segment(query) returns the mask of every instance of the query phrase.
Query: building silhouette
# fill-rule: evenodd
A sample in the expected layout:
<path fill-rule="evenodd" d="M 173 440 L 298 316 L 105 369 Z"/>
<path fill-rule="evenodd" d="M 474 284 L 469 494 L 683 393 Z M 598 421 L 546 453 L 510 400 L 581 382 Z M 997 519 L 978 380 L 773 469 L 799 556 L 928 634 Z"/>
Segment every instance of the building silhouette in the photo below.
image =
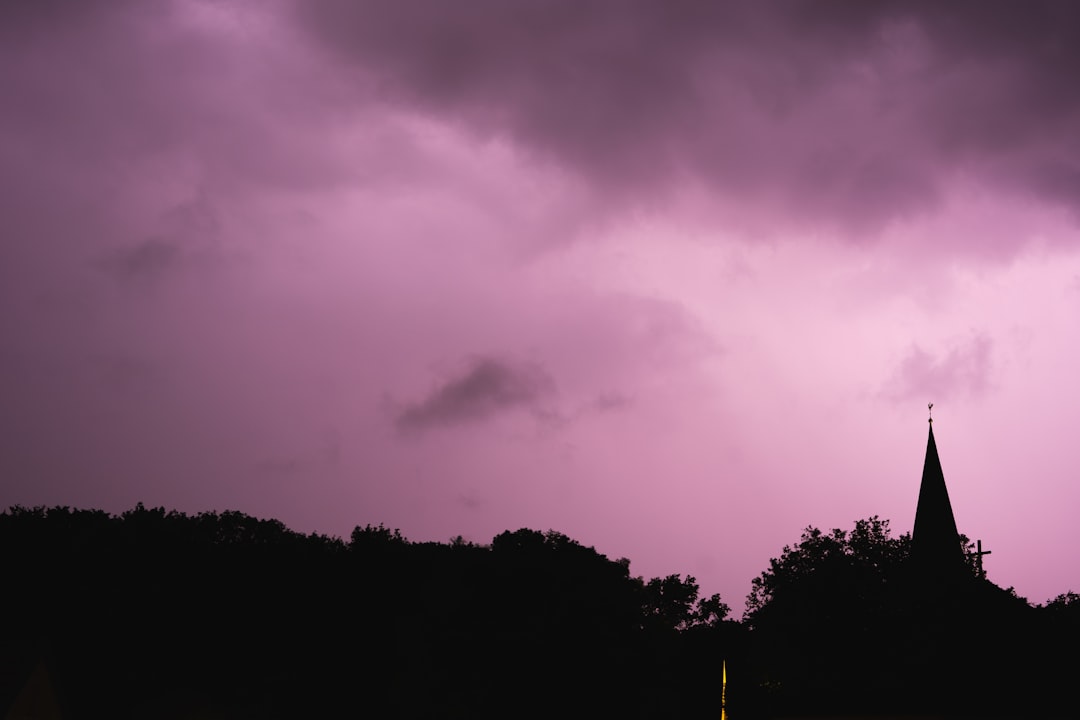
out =
<path fill-rule="evenodd" d="M 911 560 L 914 571 L 925 581 L 951 584 L 970 577 L 971 573 L 967 564 L 948 493 L 933 431 L 933 422 L 930 418 L 928 438 L 912 536 Z"/>

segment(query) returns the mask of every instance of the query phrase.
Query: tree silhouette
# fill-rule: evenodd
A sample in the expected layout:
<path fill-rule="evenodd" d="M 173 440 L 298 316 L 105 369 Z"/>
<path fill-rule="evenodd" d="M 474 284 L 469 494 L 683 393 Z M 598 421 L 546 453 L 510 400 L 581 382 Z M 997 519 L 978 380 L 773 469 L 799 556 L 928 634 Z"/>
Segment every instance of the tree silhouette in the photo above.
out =
<path fill-rule="evenodd" d="M 752 584 L 744 621 L 749 625 L 754 684 L 752 705 L 765 714 L 808 713 L 880 713 L 951 714 L 1052 713 L 1068 706 L 1067 691 L 1079 663 L 1074 659 L 1063 661 L 1049 655 L 1045 648 L 1057 648 L 1060 656 L 1074 658 L 1064 650 L 1078 638 L 1077 614 L 1069 610 L 1075 599 L 1066 593 L 1036 613 L 1012 588 L 1003 590 L 979 575 L 971 557 L 967 569 L 947 582 L 928 582 L 911 556 L 911 537 L 892 537 L 888 522 L 875 516 L 855 523 L 853 530 L 806 528 L 797 544 L 787 547 Z M 999 689 L 1007 663 L 1012 692 L 1004 696 Z M 958 537 L 963 548 L 973 545 L 963 536 Z"/>
<path fill-rule="evenodd" d="M 44 662 L 65 712 L 82 717 L 179 717 L 199 715 L 257 718 L 372 715 L 395 718 L 578 714 L 630 717 L 697 717 L 716 713 L 722 661 L 728 660 L 728 708 L 743 717 L 822 712 L 1054 712 L 1070 706 L 1073 681 L 1080 672 L 1080 595 L 1065 592 L 1038 609 L 971 572 L 967 582 L 946 589 L 908 582 L 909 536 L 892 537 L 887 521 L 871 516 L 848 530 L 808 528 L 753 581 L 744 622 L 730 621 L 728 607 L 717 594 L 703 599 L 694 576 L 634 577 L 628 559 L 613 560 L 557 531 L 521 529 L 498 534 L 490 544 L 414 542 L 384 525 L 357 526 L 348 539 L 292 532 L 280 522 L 231 511 L 188 514 L 140 505 L 115 517 L 97 510 L 16 507 L 0 514 L 0 562 L 16 590 L 0 595 L 8 630 L 0 647 L 0 713 L 15 699 L 35 668 Z M 1002 661 L 1023 658 L 1008 670 L 1018 690 L 1007 706 L 996 691 Z"/>
<path fill-rule="evenodd" d="M 613 560 L 559 532 L 523 529 L 501 533 L 486 547 L 455 538 L 448 543 L 411 543 L 398 530 L 379 525 L 357 526 L 348 539 L 292 532 L 280 522 L 233 511 L 186 514 L 140 505 L 118 515 L 67 508 L 13 508 L 0 514 L 0 562 L 20 589 L 0 596 L 9 631 L 0 647 L 0 714 L 13 701 L 43 657 L 71 716 L 159 717 L 212 716 L 264 718 L 309 716 L 450 717 L 473 718 L 584 713 L 630 717 L 698 716 L 716 709 L 714 687 L 723 657 L 731 657 L 742 637 L 719 596 L 701 599 L 695 578 L 677 575 L 647 580 L 632 576 L 628 559 Z"/>
<path fill-rule="evenodd" d="M 806 528 L 797 544 L 784 547 L 779 558 L 772 559 L 768 568 L 752 582 L 744 620 L 751 628 L 760 704 L 800 710 L 839 711 L 855 710 L 874 698 L 889 693 L 890 672 L 884 670 L 882 654 L 896 639 L 896 586 L 910 552 L 910 535 L 892 537 L 888 521 L 875 516 L 855 522 L 853 530 Z"/>
<path fill-rule="evenodd" d="M 781 557 L 770 560 L 770 567 L 752 581 L 751 590 L 746 602 L 746 621 L 752 626 L 768 623 L 770 616 L 804 613 L 819 619 L 847 611 L 856 606 L 862 610 L 877 603 L 889 579 L 897 575 L 910 553 L 910 534 L 905 534 L 897 538 L 891 536 L 888 521 L 874 516 L 857 522 L 851 531 L 836 529 L 826 533 L 817 528 L 807 527 L 796 545 L 783 547 Z"/>

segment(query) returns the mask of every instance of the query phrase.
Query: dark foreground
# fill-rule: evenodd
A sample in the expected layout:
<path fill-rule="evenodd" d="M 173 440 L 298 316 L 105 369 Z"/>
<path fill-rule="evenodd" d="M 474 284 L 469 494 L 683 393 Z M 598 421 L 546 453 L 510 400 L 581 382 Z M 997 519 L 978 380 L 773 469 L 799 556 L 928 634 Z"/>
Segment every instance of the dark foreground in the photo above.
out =
<path fill-rule="evenodd" d="M 459 718 L 516 717 L 720 717 L 721 663 L 726 660 L 728 717 L 981 716 L 1071 716 L 1079 603 L 1036 609 L 997 588 L 974 585 L 959 607 L 889 593 L 852 607 L 814 608 L 813 595 L 802 598 L 796 612 L 777 600 L 751 624 L 729 621 L 720 598 L 699 599 L 693 578 L 634 578 L 626 561 L 613 561 L 557 533 L 505 532 L 486 547 L 467 543 L 411 543 L 384 528 L 358 528 L 348 540 L 292 533 L 280 524 L 235 513 L 188 515 L 139 508 L 116 517 L 95 511 L 16 509 L 0 515 L 3 639 L 0 649 L 0 711 L 8 717 L 121 718 L 289 718 L 302 717 Z"/>

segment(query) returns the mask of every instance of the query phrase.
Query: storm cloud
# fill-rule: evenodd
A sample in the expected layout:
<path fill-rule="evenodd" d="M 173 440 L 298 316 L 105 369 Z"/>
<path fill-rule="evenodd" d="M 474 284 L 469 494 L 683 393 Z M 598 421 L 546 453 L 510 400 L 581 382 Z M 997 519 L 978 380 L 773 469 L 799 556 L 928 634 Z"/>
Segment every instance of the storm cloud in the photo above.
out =
<path fill-rule="evenodd" d="M 769 3 L 543 1 L 470 3 L 468 13 L 452 3 L 321 0 L 297 5 L 303 22 L 364 80 L 356 84 L 372 96 L 467 125 L 480 137 L 509 137 L 536 161 L 567 167 L 610 194 L 656 200 L 688 182 L 706 186 L 730 222 L 755 224 L 752 216 L 769 209 L 771 225 L 798 223 L 866 234 L 893 220 L 935 209 L 943 200 L 944 182 L 967 175 L 1011 192 L 1035 194 L 1080 211 L 1080 141 L 1073 129 L 1080 104 L 1080 7 L 1071 2 L 811 2 L 803 0 Z"/>
<path fill-rule="evenodd" d="M 538 414 L 546 414 L 542 404 L 554 393 L 555 385 L 551 377 L 540 367 L 534 364 L 519 363 L 488 356 L 478 356 L 468 360 L 460 371 L 452 375 L 436 386 L 421 401 L 404 407 L 396 417 L 396 424 L 402 431 L 416 431 L 482 421 L 495 415 L 517 409 L 523 409 Z"/>
<path fill-rule="evenodd" d="M 488 538 L 510 527 L 556 528 L 616 556 L 634 557 L 636 575 L 696 574 L 705 594 L 745 597 L 750 580 L 806 524 L 836 528 L 872 514 L 910 521 L 925 442 L 925 403 L 934 401 L 935 432 L 950 455 L 950 491 L 971 529 L 996 547 L 991 574 L 1039 600 L 1080 585 L 1076 563 L 1059 553 L 1080 543 L 1080 525 L 1064 509 L 1076 507 L 1075 404 L 1080 347 L 1074 284 L 1080 273 L 1080 4 L 1047 0 L 686 2 L 641 0 L 45 0 L 0 3 L 0 469 L 4 503 L 86 505 L 120 513 L 138 502 L 193 512 L 225 507 L 277 518 L 303 531 L 343 533 L 366 523 L 399 527 L 411 539 Z M 1017 505 L 1040 509 L 1038 523 L 1016 523 Z M 963 477 L 980 477 L 977 502 L 964 497 Z"/>

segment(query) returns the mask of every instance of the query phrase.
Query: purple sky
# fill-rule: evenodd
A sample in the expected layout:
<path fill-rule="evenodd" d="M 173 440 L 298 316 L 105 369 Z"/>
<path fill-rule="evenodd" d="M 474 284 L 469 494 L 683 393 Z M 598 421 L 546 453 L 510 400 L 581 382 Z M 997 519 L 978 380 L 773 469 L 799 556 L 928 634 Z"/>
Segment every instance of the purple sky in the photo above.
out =
<path fill-rule="evenodd" d="M 988 578 L 1038 603 L 1080 585 L 1080 442 L 1080 20 L 1075 2 L 675 2 L 551 0 L 440 2 L 329 0 L 41 0 L 0 4 L 0 507 L 61 504 L 121 511 L 139 502 L 190 511 L 235 509 L 280 519 L 296 530 L 347 535 L 355 525 L 386 523 L 413 540 L 490 539 L 507 528 L 557 529 L 613 558 L 630 557 L 635 575 L 690 573 L 740 611 L 751 581 L 806 525 L 847 528 L 873 514 L 911 530 L 926 440 L 926 403 L 935 402 L 935 433 L 959 529 L 989 547 Z"/>

